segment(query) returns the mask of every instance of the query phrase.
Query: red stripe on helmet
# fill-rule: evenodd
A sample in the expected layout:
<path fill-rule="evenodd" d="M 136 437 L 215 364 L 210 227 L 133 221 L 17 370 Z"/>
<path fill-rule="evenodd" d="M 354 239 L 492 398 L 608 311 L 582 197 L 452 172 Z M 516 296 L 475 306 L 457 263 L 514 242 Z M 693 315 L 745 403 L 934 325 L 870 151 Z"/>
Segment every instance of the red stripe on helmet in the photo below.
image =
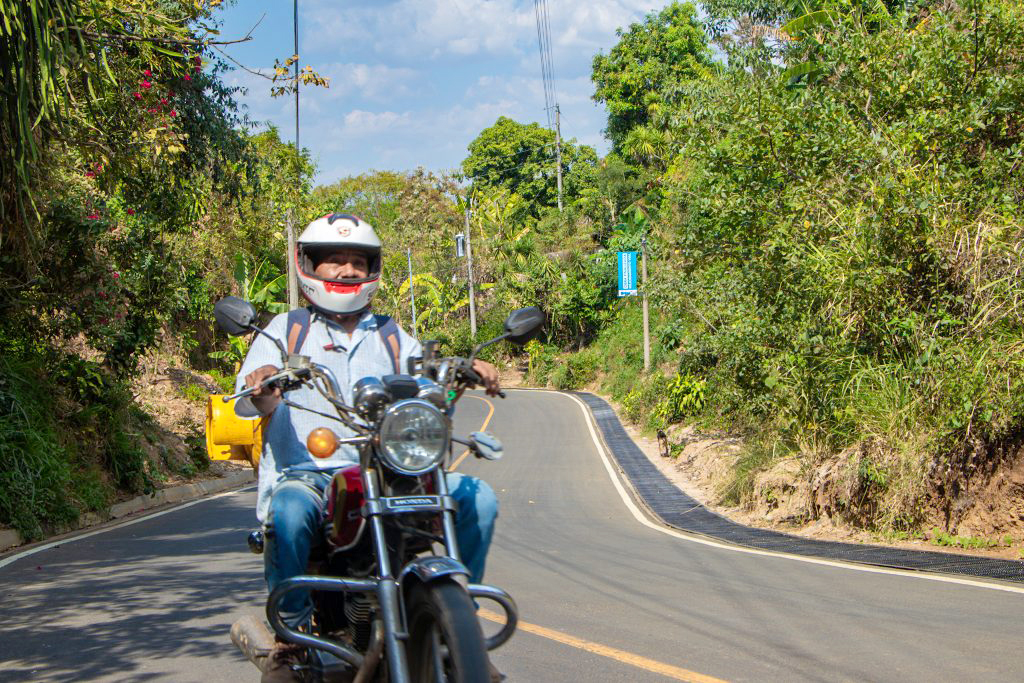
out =
<path fill-rule="evenodd" d="M 353 284 L 346 284 L 324 280 L 324 285 L 327 292 L 332 293 L 351 294 L 358 293 L 363 283 Z"/>

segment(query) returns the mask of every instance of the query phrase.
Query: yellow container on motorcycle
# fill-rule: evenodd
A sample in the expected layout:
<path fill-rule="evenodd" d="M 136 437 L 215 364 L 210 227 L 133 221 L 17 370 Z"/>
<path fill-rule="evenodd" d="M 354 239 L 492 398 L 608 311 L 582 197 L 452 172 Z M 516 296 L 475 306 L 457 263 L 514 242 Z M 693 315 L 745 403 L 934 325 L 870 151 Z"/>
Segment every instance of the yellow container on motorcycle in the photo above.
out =
<path fill-rule="evenodd" d="M 211 394 L 208 398 L 206 418 L 206 441 L 208 454 L 211 460 L 235 460 L 248 461 L 254 469 L 258 468 L 262 445 L 262 429 L 265 418 L 259 419 L 247 419 L 238 417 L 235 412 L 235 401 L 223 402 L 223 395 Z"/>

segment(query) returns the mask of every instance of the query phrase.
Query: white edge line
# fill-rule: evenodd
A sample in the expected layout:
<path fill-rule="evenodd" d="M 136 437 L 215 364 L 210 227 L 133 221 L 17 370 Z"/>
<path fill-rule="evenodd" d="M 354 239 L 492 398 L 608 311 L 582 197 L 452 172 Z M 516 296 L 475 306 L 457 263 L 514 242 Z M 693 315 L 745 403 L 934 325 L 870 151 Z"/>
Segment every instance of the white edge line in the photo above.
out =
<path fill-rule="evenodd" d="M 1024 594 L 1024 587 L 1002 585 L 957 577 L 906 570 L 846 563 L 839 561 L 808 557 L 726 544 L 686 533 L 655 522 L 642 512 L 625 489 L 620 478 L 616 472 L 606 448 L 596 431 L 593 418 L 587 405 L 574 395 L 562 392 L 540 389 L 519 389 L 523 391 L 539 391 L 558 394 L 568 397 L 577 403 L 584 415 L 591 436 L 608 474 L 619 495 L 637 521 L 649 528 L 679 539 L 725 550 L 755 555 L 775 557 L 788 560 L 863 572 L 898 576 L 908 578 L 949 583 L 1020 594 Z"/>
<path fill-rule="evenodd" d="M 199 504 L 248 490 L 255 485 L 250 484 L 243 487 L 222 492 L 211 496 L 198 498 L 194 500 L 179 504 L 157 512 L 128 520 L 78 535 L 68 537 L 41 545 L 0 560 L 0 569 L 16 561 L 54 547 L 67 544 L 155 518 Z"/>

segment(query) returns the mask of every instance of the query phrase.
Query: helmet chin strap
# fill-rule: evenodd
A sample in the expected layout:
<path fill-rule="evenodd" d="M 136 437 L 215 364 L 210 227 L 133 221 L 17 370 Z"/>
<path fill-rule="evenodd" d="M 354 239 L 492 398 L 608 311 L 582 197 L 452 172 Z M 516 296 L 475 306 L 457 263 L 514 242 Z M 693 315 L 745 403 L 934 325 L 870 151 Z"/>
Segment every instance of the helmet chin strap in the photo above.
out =
<path fill-rule="evenodd" d="M 346 332 L 351 335 L 363 314 L 372 308 L 372 301 L 362 308 L 354 312 L 348 313 L 336 313 L 327 311 L 315 305 L 312 305 L 313 309 L 319 314 L 341 325 Z"/>

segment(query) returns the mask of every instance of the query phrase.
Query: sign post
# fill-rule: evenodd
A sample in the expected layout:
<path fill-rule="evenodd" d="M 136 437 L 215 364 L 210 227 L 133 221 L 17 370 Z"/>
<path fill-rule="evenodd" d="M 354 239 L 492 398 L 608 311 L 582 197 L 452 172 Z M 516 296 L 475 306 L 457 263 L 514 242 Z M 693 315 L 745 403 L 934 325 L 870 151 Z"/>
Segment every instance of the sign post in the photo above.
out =
<path fill-rule="evenodd" d="M 646 288 L 647 280 L 646 237 L 644 238 L 641 249 L 642 267 L 642 281 L 644 289 L 642 297 L 643 331 L 644 355 L 644 366 L 645 372 L 650 371 L 650 346 L 649 323 L 648 297 Z"/>
<path fill-rule="evenodd" d="M 618 253 L 618 297 L 638 295 L 637 268 L 637 251 L 623 251 Z M 645 290 L 642 302 L 643 322 L 644 366 L 645 372 L 650 370 L 649 317 L 647 296 Z M 642 247 L 642 270 L 643 282 L 646 286 L 647 273 L 646 264 L 646 240 Z"/>
<path fill-rule="evenodd" d="M 618 254 L 618 297 L 631 296 L 636 296 L 638 293 L 637 280 L 637 251 L 620 251 Z"/>

